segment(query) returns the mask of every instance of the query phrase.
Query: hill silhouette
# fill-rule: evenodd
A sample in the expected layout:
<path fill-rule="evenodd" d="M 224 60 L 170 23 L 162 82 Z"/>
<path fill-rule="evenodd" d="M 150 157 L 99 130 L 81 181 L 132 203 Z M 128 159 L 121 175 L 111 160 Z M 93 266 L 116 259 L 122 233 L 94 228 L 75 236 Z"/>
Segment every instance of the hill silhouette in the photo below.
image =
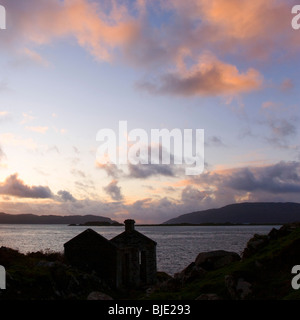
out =
<path fill-rule="evenodd" d="M 9 214 L 0 212 L 0 224 L 83 224 L 87 222 L 107 222 L 111 224 L 117 222 L 106 217 L 93 215 L 72 215 L 68 216 L 48 215 L 21 214 Z"/>
<path fill-rule="evenodd" d="M 289 223 L 297 221 L 300 221 L 300 204 L 289 202 L 285 203 L 277 202 L 279 203 L 267 202 L 251 203 L 248 202 L 244 203 L 233 204 L 215 209 L 211 209 L 184 214 L 163 223 L 166 224 L 182 224 L 186 223 L 191 224 L 209 224 L 207 223 L 218 224 L 230 223 L 237 224 L 280 224 Z"/>

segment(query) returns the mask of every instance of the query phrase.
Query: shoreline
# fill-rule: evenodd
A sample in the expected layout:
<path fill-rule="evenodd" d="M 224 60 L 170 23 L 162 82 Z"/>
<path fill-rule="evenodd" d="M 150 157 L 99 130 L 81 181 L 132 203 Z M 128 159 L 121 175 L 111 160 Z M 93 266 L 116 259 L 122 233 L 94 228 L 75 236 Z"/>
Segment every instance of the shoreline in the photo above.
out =
<path fill-rule="evenodd" d="M 279 300 L 283 299 L 292 300 L 300 298 L 300 291 L 294 290 L 291 286 L 292 275 L 291 270 L 293 266 L 299 263 L 297 259 L 300 253 L 300 223 L 284 224 L 280 229 L 273 229 L 266 235 L 255 235 L 249 239 L 243 251 L 240 255 L 233 252 L 218 250 L 206 252 L 201 252 L 196 256 L 194 261 L 172 276 L 162 271 L 157 273 L 158 279 L 157 283 L 152 286 L 118 291 L 106 285 L 105 280 L 94 274 L 88 273 L 70 266 L 62 253 L 54 252 L 31 252 L 27 254 L 22 254 L 16 250 L 5 247 L 0 247 L 0 264 L 5 265 L 7 273 L 7 290 L 0 293 L 0 300 L 28 299 L 39 300 L 89 300 L 91 293 L 100 292 L 99 297 L 109 297 L 114 300 L 125 300 L 129 298 L 133 300 L 260 300 Z"/>

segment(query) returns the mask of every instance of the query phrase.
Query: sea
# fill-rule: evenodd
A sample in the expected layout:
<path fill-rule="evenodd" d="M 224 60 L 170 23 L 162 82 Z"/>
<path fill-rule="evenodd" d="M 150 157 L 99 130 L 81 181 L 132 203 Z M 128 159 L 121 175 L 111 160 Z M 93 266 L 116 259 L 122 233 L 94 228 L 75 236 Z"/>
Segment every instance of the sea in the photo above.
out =
<path fill-rule="evenodd" d="M 141 226 L 135 225 L 136 230 L 157 242 L 157 269 L 173 276 L 176 273 L 181 271 L 192 262 L 194 261 L 199 253 L 215 250 L 222 250 L 231 251 L 241 254 L 250 238 L 255 234 L 267 234 L 272 228 L 279 229 L 281 225 L 264 225 L 254 226 L 250 225 L 234 226 Z M 26 224 L 0 224 L 0 246 L 8 247 L 17 250 L 22 253 L 41 251 L 48 251 L 63 252 L 65 243 L 86 229 L 91 228 L 109 240 L 124 231 L 123 227 L 114 226 L 110 227 L 102 226 L 96 226 L 90 227 L 82 226 Z"/>

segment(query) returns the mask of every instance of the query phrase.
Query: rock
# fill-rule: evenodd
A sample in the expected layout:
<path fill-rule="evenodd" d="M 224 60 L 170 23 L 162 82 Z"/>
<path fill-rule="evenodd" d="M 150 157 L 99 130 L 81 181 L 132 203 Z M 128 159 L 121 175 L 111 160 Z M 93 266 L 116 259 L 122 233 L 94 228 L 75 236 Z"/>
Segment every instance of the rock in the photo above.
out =
<path fill-rule="evenodd" d="M 251 283 L 250 283 L 246 281 L 242 278 L 239 278 L 237 282 L 236 289 L 237 292 L 242 300 L 243 300 L 249 296 L 252 292 L 251 287 L 252 287 Z"/>
<path fill-rule="evenodd" d="M 200 267 L 205 270 L 209 271 L 218 269 L 223 267 L 233 262 L 238 261 L 242 258 L 237 254 L 238 253 L 221 250 L 218 250 L 214 251 L 199 253 L 195 261 L 195 266 L 199 268 Z"/>
<path fill-rule="evenodd" d="M 114 299 L 110 296 L 104 293 L 96 291 L 95 291 L 93 292 L 92 292 L 88 295 L 87 300 L 112 300 Z"/>
<path fill-rule="evenodd" d="M 180 280 L 182 284 L 184 284 L 193 280 L 197 278 L 199 278 L 206 274 L 206 270 L 203 269 L 203 268 L 196 265 L 193 261 L 190 265 L 180 272 L 175 274 L 174 277 L 176 280 Z"/>
<path fill-rule="evenodd" d="M 216 294 L 214 293 L 205 293 L 207 294 L 202 294 L 195 299 L 196 300 L 221 300 L 223 299 Z"/>
<path fill-rule="evenodd" d="M 244 300 L 252 294 L 252 287 L 251 283 L 247 282 L 243 278 L 239 277 L 237 278 L 232 275 L 226 275 L 225 278 L 225 285 L 228 291 L 231 298 L 235 300 Z"/>
<path fill-rule="evenodd" d="M 176 291 L 182 288 L 182 283 L 180 279 L 176 278 L 172 278 L 156 285 L 155 290 L 170 291 Z"/>
<path fill-rule="evenodd" d="M 277 231 L 277 238 L 279 238 L 287 235 L 291 233 L 295 229 L 300 227 L 300 222 L 294 222 L 292 223 L 288 223 L 281 226 Z M 271 231 L 272 233 L 272 230 Z"/>
<path fill-rule="evenodd" d="M 255 234 L 247 243 L 246 247 L 243 252 L 242 255 L 243 259 L 249 257 L 257 252 L 257 250 L 268 244 L 269 240 L 269 239 L 268 235 L 263 235 Z"/>
<path fill-rule="evenodd" d="M 270 232 L 268 234 L 268 238 L 274 240 L 279 238 L 280 236 L 280 231 L 278 229 L 272 228 Z"/>
<path fill-rule="evenodd" d="M 169 280 L 173 277 L 165 272 L 157 272 L 157 283 L 161 283 L 165 281 Z"/>

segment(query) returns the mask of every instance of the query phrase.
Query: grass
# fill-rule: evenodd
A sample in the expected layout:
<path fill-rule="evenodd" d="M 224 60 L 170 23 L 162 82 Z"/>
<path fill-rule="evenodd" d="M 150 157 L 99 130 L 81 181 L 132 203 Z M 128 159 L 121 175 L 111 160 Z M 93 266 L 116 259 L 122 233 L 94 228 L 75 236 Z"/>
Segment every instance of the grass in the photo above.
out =
<path fill-rule="evenodd" d="M 192 283 L 186 283 L 180 288 L 171 292 L 162 289 L 158 290 L 148 297 L 148 299 L 173 299 L 177 300 L 183 299 L 194 300 L 202 294 L 214 293 L 224 300 L 232 299 L 225 284 L 225 277 L 228 275 L 234 276 L 235 279 L 241 278 L 250 283 L 252 292 L 248 299 L 259 300 L 300 300 L 300 290 L 294 290 L 291 286 L 291 281 L 294 275 L 290 274 L 293 266 L 300 263 L 300 228 L 297 228 L 289 234 L 283 237 L 269 241 L 266 245 L 260 248 L 253 254 L 247 258 L 241 260 L 214 271 L 208 271 L 205 275 L 193 280 Z"/>
<path fill-rule="evenodd" d="M 113 291 L 106 286 L 94 275 L 85 273 L 69 266 L 65 263 L 64 254 L 50 251 L 22 254 L 15 250 L 7 248 L 0 248 L 0 263 L 6 267 L 7 273 L 7 290 L 0 295 L 1 299 L 69 300 L 85 300 L 91 291 L 100 291 L 120 300 L 194 300 L 202 294 L 217 294 L 221 299 L 226 300 L 234 299 L 225 283 L 225 279 L 228 275 L 235 279 L 242 279 L 251 284 L 251 294 L 246 298 L 250 300 L 300 300 L 300 290 L 294 290 L 291 285 L 292 277 L 291 270 L 294 265 L 300 264 L 300 226 L 289 233 L 273 238 L 265 237 L 265 244 L 256 248 L 253 253 L 238 261 L 213 271 L 208 271 L 204 274 L 182 284 L 177 283 L 173 278 L 164 273 L 158 273 L 159 284 L 152 293 L 145 293 L 146 288 L 135 290 Z M 168 282 L 167 286 L 161 284 Z"/>

